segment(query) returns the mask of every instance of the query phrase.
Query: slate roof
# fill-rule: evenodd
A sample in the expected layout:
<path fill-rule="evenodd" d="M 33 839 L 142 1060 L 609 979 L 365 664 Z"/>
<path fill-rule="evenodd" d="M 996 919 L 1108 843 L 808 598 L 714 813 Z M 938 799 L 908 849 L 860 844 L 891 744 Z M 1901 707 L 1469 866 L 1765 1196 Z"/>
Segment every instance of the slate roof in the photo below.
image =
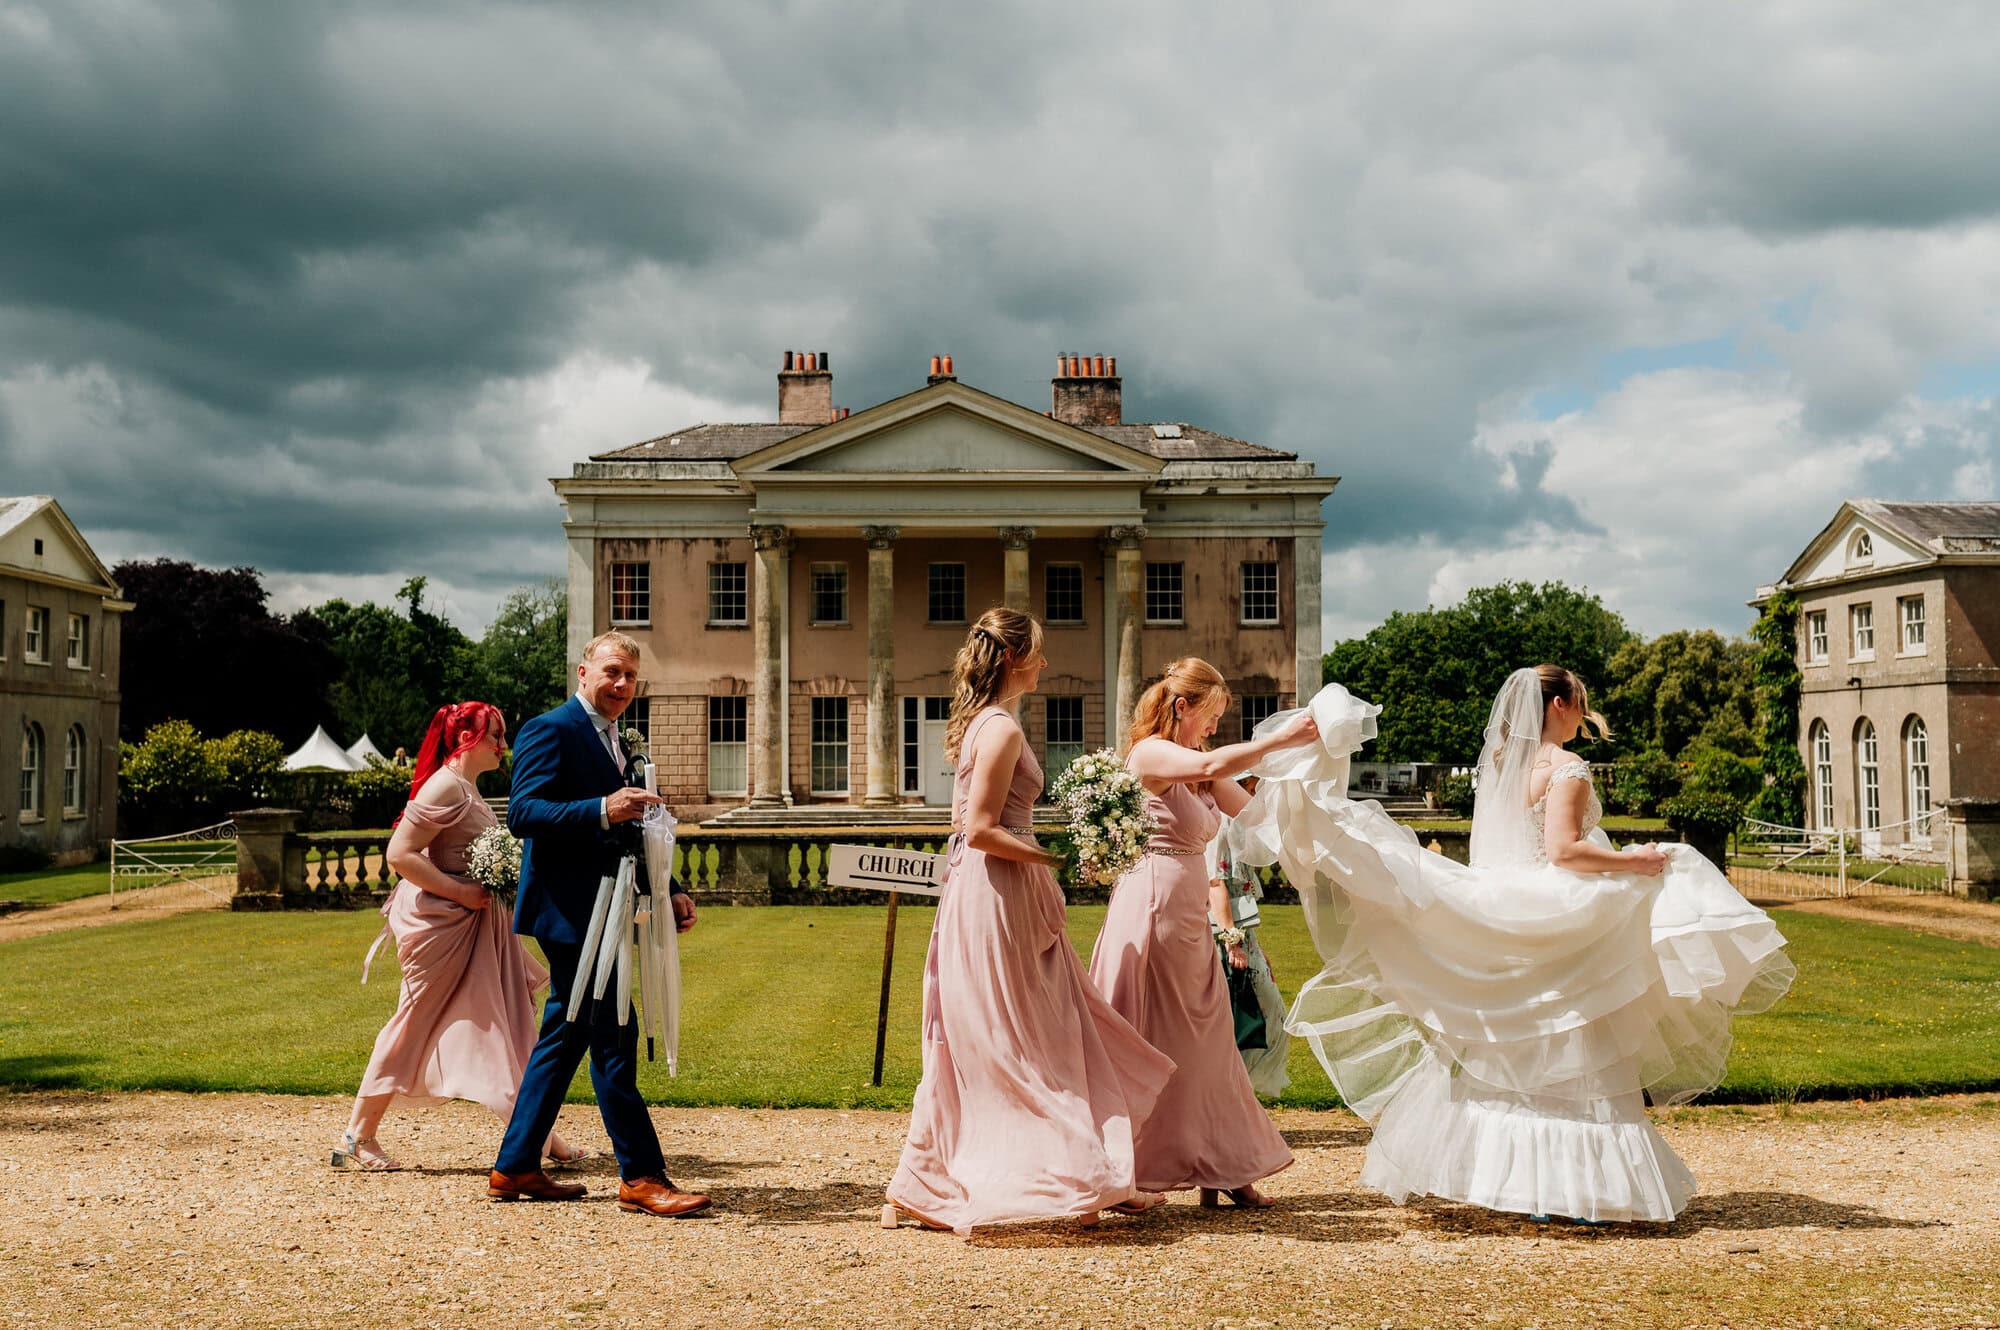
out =
<path fill-rule="evenodd" d="M 806 425 L 766 423 L 715 423 L 695 425 L 612 451 L 591 455 L 593 461 L 673 460 L 680 461 L 731 461 L 796 437 L 817 427 Z M 1296 455 L 1185 424 L 1168 423 L 1180 437 L 1160 438 L 1152 423 L 1128 423 L 1111 426 L 1083 426 L 1087 432 L 1166 461 L 1296 461 Z"/>
<path fill-rule="evenodd" d="M 1899 502 L 1851 499 L 1850 505 L 1857 513 L 1877 520 L 1909 536 L 1917 542 L 1939 552 L 1992 549 L 2000 539 L 2000 502 Z"/>

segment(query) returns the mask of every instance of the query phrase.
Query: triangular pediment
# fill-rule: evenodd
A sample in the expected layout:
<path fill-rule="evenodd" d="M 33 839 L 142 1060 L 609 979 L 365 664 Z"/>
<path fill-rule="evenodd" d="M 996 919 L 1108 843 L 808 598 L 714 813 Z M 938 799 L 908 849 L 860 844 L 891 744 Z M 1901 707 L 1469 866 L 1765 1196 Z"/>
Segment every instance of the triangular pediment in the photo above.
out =
<path fill-rule="evenodd" d="M 0 567 L 96 589 L 109 597 L 119 593 L 109 571 L 55 501 L 46 495 L 11 498 L 0 497 Z"/>
<path fill-rule="evenodd" d="M 909 475 L 1084 472 L 1145 476 L 1157 474 L 1164 464 L 1157 458 L 951 380 L 906 395 L 738 459 L 733 468 L 745 477 L 819 473 Z"/>
<path fill-rule="evenodd" d="M 1849 503 L 1844 503 L 1831 522 L 1814 538 L 1786 572 L 1785 581 L 1792 585 L 1805 585 L 1849 577 L 1867 576 L 1883 571 L 1933 562 L 1936 554 Z"/>

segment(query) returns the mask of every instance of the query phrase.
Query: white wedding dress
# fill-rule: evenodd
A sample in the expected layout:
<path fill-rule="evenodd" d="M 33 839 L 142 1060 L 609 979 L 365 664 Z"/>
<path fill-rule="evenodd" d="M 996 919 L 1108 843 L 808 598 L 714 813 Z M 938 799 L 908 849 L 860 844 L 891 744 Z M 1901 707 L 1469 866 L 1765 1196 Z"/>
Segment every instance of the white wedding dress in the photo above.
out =
<path fill-rule="evenodd" d="M 1794 973 L 1776 926 L 1691 847 L 1671 846 L 1662 876 L 1574 873 L 1550 865 L 1542 845 L 1543 800 L 1527 806 L 1523 718 L 1509 747 L 1498 704 L 1482 769 L 1481 800 L 1500 787 L 1519 802 L 1475 816 L 1473 867 L 1428 851 L 1375 803 L 1346 799 L 1348 758 L 1374 733 L 1378 709 L 1329 684 L 1310 703 L 1323 742 L 1276 754 L 1259 767 L 1260 788 L 1239 818 L 1251 863 L 1279 862 L 1299 892 L 1324 968 L 1299 991 L 1287 1028 L 1308 1039 L 1345 1101 L 1374 1127 L 1361 1180 L 1399 1202 L 1423 1194 L 1508 1211 L 1604 1221 L 1674 1219 L 1695 1191 L 1695 1178 L 1646 1118 L 1645 1105 L 1684 1102 L 1722 1079 L 1734 1013 L 1762 1011 L 1786 992 Z M 1516 688 L 1512 701 L 1540 737 L 1539 687 L 1532 703 Z M 1583 831 L 1607 849 L 1594 790 Z M 1590 779 L 1577 761 L 1553 773 L 1551 782 Z"/>

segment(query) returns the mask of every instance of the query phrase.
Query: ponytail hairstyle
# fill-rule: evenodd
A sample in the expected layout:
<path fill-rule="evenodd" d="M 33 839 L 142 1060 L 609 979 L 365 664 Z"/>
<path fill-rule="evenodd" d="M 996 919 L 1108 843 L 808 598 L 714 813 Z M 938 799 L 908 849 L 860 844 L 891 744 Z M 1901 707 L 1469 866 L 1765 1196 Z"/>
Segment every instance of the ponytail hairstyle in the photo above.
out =
<path fill-rule="evenodd" d="M 502 720 L 499 708 L 479 700 L 442 705 L 435 713 L 415 758 L 410 796 L 414 800 L 433 774 L 451 759 L 460 755 L 485 738 L 491 727 Z"/>
<path fill-rule="evenodd" d="M 956 657 L 953 671 L 954 691 L 943 746 L 945 759 L 956 763 L 964 735 L 974 715 L 999 699 L 1009 667 L 1027 661 L 1042 648 L 1042 625 L 1028 613 L 1006 607 L 994 607 L 984 612 L 971 628 Z"/>
<path fill-rule="evenodd" d="M 1611 732 L 1609 724 L 1600 713 L 1589 708 L 1587 690 L 1581 679 L 1573 672 L 1563 667 L 1551 664 L 1541 664 L 1534 668 L 1540 687 L 1544 715 L 1551 701 L 1559 699 L 1579 709 L 1587 726 L 1594 731 L 1599 739 L 1610 738 Z"/>
<path fill-rule="evenodd" d="M 1176 715 L 1176 701 L 1185 701 L 1190 712 L 1206 704 L 1219 694 L 1226 710 L 1230 694 L 1226 681 L 1213 665 L 1198 657 L 1185 657 L 1170 664 L 1163 676 L 1147 689 L 1136 705 L 1127 737 L 1127 748 L 1146 738 L 1157 737 L 1170 738 L 1180 717 Z"/>

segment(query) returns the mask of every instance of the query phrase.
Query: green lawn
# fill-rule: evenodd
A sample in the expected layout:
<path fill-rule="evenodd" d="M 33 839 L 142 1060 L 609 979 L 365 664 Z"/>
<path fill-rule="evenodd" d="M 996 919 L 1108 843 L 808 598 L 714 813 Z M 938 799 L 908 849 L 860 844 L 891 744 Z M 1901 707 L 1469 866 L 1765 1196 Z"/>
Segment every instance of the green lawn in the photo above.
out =
<path fill-rule="evenodd" d="M 1623 840 L 1638 836 L 1668 832 L 1668 827 L 1664 818 L 1648 818 L 1613 815 L 1602 818 L 1601 825 L 1607 835 Z M 1439 830 L 1470 832 L 1471 818 L 1457 818 L 1441 817 L 1421 820 L 1413 820 L 1408 824 L 1416 831 Z"/>
<path fill-rule="evenodd" d="M 48 905 L 104 893 L 109 890 L 109 867 L 102 862 L 18 873 L 0 874 L 0 900 L 22 901 L 32 905 Z"/>
<path fill-rule="evenodd" d="M 0 943 L 0 1085 L 53 1087 L 340 1093 L 352 1090 L 397 993 L 392 956 L 365 989 L 358 982 L 361 957 L 380 923 L 375 913 L 198 914 Z M 663 1064 L 642 1065 L 641 1086 L 659 1103 L 904 1107 L 916 1080 L 919 986 L 930 915 L 925 908 L 903 910 L 885 1087 L 869 1087 L 883 912 L 872 908 L 709 908 L 683 946 L 687 992 L 682 1077 L 669 1080 Z M 1793 995 L 1770 1014 L 1741 1021 L 1731 1073 L 1718 1098 L 1763 1101 L 2000 1087 L 2000 950 L 1818 915 L 1780 915 L 1802 975 Z M 1298 907 L 1267 907 L 1264 938 L 1288 994 L 1317 967 Z M 1325 1106 L 1338 1101 L 1309 1051 L 1295 1040 L 1288 1105 Z M 1072 938 L 1086 954 L 1104 907 L 1079 905 L 1071 910 Z"/>

